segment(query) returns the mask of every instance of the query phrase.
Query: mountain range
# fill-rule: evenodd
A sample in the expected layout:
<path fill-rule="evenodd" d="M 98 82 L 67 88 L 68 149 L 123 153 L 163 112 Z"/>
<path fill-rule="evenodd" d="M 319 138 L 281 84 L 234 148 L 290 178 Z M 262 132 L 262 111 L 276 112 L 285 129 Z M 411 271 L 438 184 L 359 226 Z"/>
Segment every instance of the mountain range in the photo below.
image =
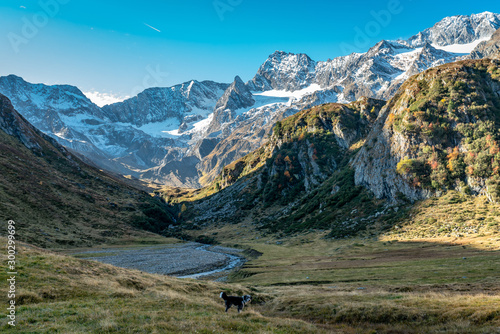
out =
<path fill-rule="evenodd" d="M 364 53 L 355 53 L 325 61 L 315 61 L 304 54 L 295 54 L 278 51 L 269 56 L 252 79 L 245 83 L 237 76 L 232 84 L 207 81 L 199 82 L 195 80 L 168 88 L 150 88 L 130 99 L 100 108 L 90 101 L 78 88 L 66 85 L 50 86 L 29 83 L 14 75 L 0 78 L 0 92 L 9 98 L 16 109 L 33 125 L 72 151 L 101 168 L 121 174 L 174 186 L 197 188 L 210 184 L 227 165 L 258 148 L 267 141 L 275 123 L 304 109 L 327 103 L 351 103 L 363 96 L 386 100 L 392 97 L 406 79 L 429 68 L 467 58 L 476 46 L 485 44 L 500 26 L 500 14 L 486 13 L 448 17 L 407 40 L 381 41 Z"/>

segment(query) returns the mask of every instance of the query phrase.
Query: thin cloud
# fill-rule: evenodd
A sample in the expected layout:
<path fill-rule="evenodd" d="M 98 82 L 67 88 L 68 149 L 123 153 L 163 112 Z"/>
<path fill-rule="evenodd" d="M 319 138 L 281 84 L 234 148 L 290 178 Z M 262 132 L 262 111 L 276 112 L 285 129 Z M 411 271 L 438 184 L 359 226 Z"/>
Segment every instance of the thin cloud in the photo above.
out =
<path fill-rule="evenodd" d="M 26 9 L 26 7 L 22 5 L 21 4 L 20 8 L 25 9 Z"/>
<path fill-rule="evenodd" d="M 146 23 L 143 24 L 150 28 L 160 33 L 162 32 L 158 29 Z"/>
<path fill-rule="evenodd" d="M 94 103 L 100 107 L 111 104 L 124 101 L 125 100 L 129 98 L 129 96 L 119 96 L 114 94 L 108 93 L 102 93 L 95 91 L 90 91 L 88 92 L 84 92 L 85 95 Z"/>

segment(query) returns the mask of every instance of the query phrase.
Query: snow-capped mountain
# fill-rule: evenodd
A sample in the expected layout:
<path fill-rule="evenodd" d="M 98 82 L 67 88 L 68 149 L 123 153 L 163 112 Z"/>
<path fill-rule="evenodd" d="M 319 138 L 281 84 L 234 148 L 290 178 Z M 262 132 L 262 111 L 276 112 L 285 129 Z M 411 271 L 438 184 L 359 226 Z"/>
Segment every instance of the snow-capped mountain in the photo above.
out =
<path fill-rule="evenodd" d="M 16 76 L 12 75 L 5 77 L 0 77 L 0 91 L 10 99 L 14 105 L 31 124 L 52 137 L 58 139 L 60 143 L 75 150 L 87 152 L 93 151 L 99 156 L 104 157 L 106 154 L 93 145 L 91 140 L 83 133 L 79 131 L 74 127 L 66 125 L 66 121 L 78 119 L 81 124 L 90 126 L 102 123 L 105 118 L 103 111 L 88 99 L 78 88 L 67 85 L 63 85 L 49 86 L 41 84 L 31 84 Z"/>
<path fill-rule="evenodd" d="M 85 156 L 100 167 L 119 173 L 139 177 L 148 174 L 152 180 L 179 185 L 197 186 L 197 175 L 193 165 L 194 175 L 192 179 L 182 177 L 175 171 L 159 177 L 150 171 L 160 166 L 168 166 L 173 162 L 182 160 L 184 152 L 187 148 L 187 142 L 167 133 L 171 131 L 177 133 L 180 126 L 184 124 L 186 129 L 192 127 L 191 123 L 204 119 L 211 113 L 220 96 L 229 85 L 210 82 L 199 83 L 195 81 L 172 87 L 148 89 L 137 97 L 105 108 L 100 108 L 89 100 L 77 87 L 66 85 L 49 86 L 41 84 L 31 84 L 16 76 L 0 77 L 0 91 L 10 98 L 14 106 L 33 125 L 72 150 Z"/>
<path fill-rule="evenodd" d="M 458 16 L 448 17 L 439 22 L 434 26 L 406 40 L 388 41 L 383 40 L 361 55 L 356 53 L 326 61 L 314 61 L 304 54 L 295 54 L 278 51 L 271 55 L 262 65 L 253 79 L 246 84 L 253 91 L 281 90 L 295 91 L 317 84 L 323 89 L 339 86 L 347 90 L 340 97 L 340 101 L 351 101 L 362 95 L 369 95 L 376 98 L 389 98 L 385 91 L 394 92 L 393 84 L 431 67 L 454 61 L 471 52 L 477 44 L 490 38 L 500 26 L 500 15 L 488 12 L 466 16 Z"/>
<path fill-rule="evenodd" d="M 15 76 L 0 77 L 0 92 L 10 98 L 16 109 L 38 128 L 71 149 L 84 155 L 101 167 L 117 172 L 177 186 L 197 187 L 212 180 L 224 166 L 257 148 L 265 141 L 274 123 L 305 108 L 329 102 L 351 102 L 363 96 L 379 99 L 389 99 L 407 78 L 432 67 L 465 58 L 477 45 L 490 38 L 500 26 L 500 15 L 486 12 L 469 16 L 456 16 L 445 18 L 432 27 L 406 40 L 381 41 L 364 53 L 355 53 L 325 61 L 315 61 L 305 54 L 295 54 L 278 51 L 269 56 L 252 79 L 245 83 L 237 76 L 231 85 L 207 81 L 193 81 L 167 88 L 150 88 L 130 99 L 100 108 L 91 102 L 78 88 L 70 86 L 51 86 L 30 84 Z"/>
<path fill-rule="evenodd" d="M 129 123 L 139 127 L 149 123 L 153 123 L 162 122 L 168 119 L 177 119 L 180 124 L 194 120 L 199 116 L 206 118 L 213 110 L 217 101 L 229 85 L 208 81 L 199 82 L 194 80 L 176 86 L 165 88 L 149 88 L 134 97 L 119 103 L 108 105 L 102 108 L 110 119 L 115 122 Z"/>
<path fill-rule="evenodd" d="M 265 91 L 274 89 L 279 90 L 293 91 L 302 89 L 309 86 L 314 79 L 316 70 L 316 62 L 312 60 L 305 54 L 293 54 L 280 51 L 275 51 L 263 64 L 259 69 L 255 77 L 248 83 L 249 89 L 256 91 Z"/>
<path fill-rule="evenodd" d="M 389 99 L 406 79 L 429 68 L 465 58 L 481 41 L 489 39 L 500 26 L 500 15 L 486 12 L 469 16 L 457 16 L 445 18 L 434 26 L 406 40 L 388 41 L 383 40 L 364 53 L 355 53 L 325 61 L 314 61 L 305 54 L 296 54 L 279 51 L 274 53 L 262 64 L 254 78 L 248 82 L 247 86 L 254 94 L 255 104 L 245 110 L 239 109 L 239 115 L 234 119 L 226 118 L 226 123 L 211 125 L 207 130 L 206 137 L 217 138 L 218 142 L 213 151 L 204 158 L 198 167 L 204 176 L 203 183 L 211 180 L 206 175 L 216 176 L 225 165 L 259 147 L 273 123 L 302 108 L 330 102 L 351 102 L 363 96 L 379 99 Z M 235 111 L 225 109 L 226 116 Z"/>
<path fill-rule="evenodd" d="M 453 46 L 464 45 L 468 45 L 489 39 L 492 35 L 500 26 L 500 15 L 489 12 L 484 12 L 479 14 L 473 14 L 469 16 L 460 15 L 445 18 L 432 27 L 427 29 L 408 39 L 408 44 L 414 47 L 421 47 L 427 42 L 437 46 L 448 47 L 449 52 Z"/>

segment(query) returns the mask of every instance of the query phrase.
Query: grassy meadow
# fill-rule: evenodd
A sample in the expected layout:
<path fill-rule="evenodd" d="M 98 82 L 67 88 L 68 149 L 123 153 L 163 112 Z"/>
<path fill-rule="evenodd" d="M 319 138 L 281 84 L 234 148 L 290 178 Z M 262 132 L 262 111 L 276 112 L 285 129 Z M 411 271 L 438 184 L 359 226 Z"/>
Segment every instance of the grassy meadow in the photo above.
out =
<path fill-rule="evenodd" d="M 421 202 L 410 211 L 408 219 L 374 236 L 373 229 L 355 238 L 335 240 L 326 238 L 328 231 L 314 231 L 279 237 L 251 228 L 248 222 L 214 227 L 196 232 L 216 237 L 221 244 L 246 249 L 249 260 L 239 271 L 231 274 L 226 283 L 175 278 L 119 268 L 71 256 L 71 252 L 55 253 L 26 244 L 18 250 L 17 303 L 17 327 L 11 328 L 2 321 L 0 332 L 41 333 L 375 333 L 500 333 L 500 241 L 498 208 L 479 197 L 463 198 L 454 193 L 440 198 Z M 251 294 L 255 299 L 239 315 L 234 308 L 225 314 L 220 291 L 236 294 Z M 160 237 L 130 242 L 128 248 L 161 243 Z M 7 275 L 5 269 L 0 275 L 0 280 L 5 282 Z M 163 239 L 163 243 L 176 243 L 177 239 Z M 6 263 L 5 251 L 0 260 Z"/>

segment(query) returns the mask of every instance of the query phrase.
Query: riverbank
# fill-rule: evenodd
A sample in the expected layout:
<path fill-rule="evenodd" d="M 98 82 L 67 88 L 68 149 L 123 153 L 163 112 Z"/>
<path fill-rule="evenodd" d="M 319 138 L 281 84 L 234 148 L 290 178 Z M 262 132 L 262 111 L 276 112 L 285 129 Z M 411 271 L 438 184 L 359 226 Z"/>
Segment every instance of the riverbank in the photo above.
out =
<path fill-rule="evenodd" d="M 139 248 L 101 248 L 73 254 L 75 256 L 82 259 L 93 260 L 128 269 L 134 269 L 149 273 L 176 276 L 180 278 L 186 278 L 220 280 L 224 280 L 227 275 L 230 271 L 243 265 L 246 260 L 242 254 L 242 250 L 225 247 L 205 245 L 193 242 L 178 244 L 158 245 Z"/>

